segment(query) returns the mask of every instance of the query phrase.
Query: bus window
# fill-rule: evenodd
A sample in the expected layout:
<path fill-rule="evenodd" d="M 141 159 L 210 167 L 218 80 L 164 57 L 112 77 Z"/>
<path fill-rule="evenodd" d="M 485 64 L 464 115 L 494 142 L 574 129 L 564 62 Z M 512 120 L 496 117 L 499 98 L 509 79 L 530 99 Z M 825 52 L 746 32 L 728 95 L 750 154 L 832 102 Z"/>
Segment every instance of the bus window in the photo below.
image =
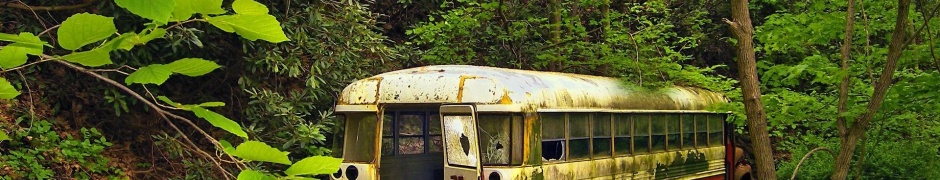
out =
<path fill-rule="evenodd" d="M 381 154 L 384 156 L 389 156 L 394 155 L 395 146 L 393 132 L 394 134 L 393 126 L 394 128 L 394 119 L 395 113 L 385 113 L 382 120 L 382 129 L 381 150 Z"/>
<path fill-rule="evenodd" d="M 632 128 L 632 120 L 631 115 L 625 114 L 614 114 L 614 124 L 613 128 L 614 134 L 614 138 L 615 154 L 619 156 L 620 155 L 627 155 L 631 154 L 631 144 L 632 138 L 631 134 Z M 642 141 L 643 150 L 646 151 L 648 144 L 648 135 L 642 135 L 646 139 Z M 648 124 L 644 130 L 643 128 L 643 133 L 648 134 Z"/>
<path fill-rule="evenodd" d="M 591 154 L 590 127 L 590 113 L 569 113 L 569 148 L 569 160 L 574 159 L 589 159 Z"/>
<path fill-rule="evenodd" d="M 438 112 L 430 112 L 428 119 L 428 128 L 429 140 L 428 152 L 442 152 L 443 148 L 442 144 L 441 129 L 441 123 L 440 116 Z"/>
<path fill-rule="evenodd" d="M 676 150 L 680 148 L 681 125 L 679 124 L 681 123 L 679 114 L 667 114 L 667 150 Z"/>
<path fill-rule="evenodd" d="M 685 114 L 681 115 L 682 122 L 681 120 L 681 126 L 682 138 L 681 140 L 683 149 L 691 149 L 695 148 L 694 141 L 694 118 L 692 114 Z"/>
<path fill-rule="evenodd" d="M 543 161 L 555 161 L 564 160 L 565 146 L 566 122 L 565 115 L 564 113 L 544 113 L 540 115 L 541 119 L 542 149 L 542 155 Z"/>
<path fill-rule="evenodd" d="M 651 152 L 660 152 L 665 151 L 666 147 L 666 114 L 653 114 L 650 121 L 652 137 L 651 135 Z"/>
<path fill-rule="evenodd" d="M 596 158 L 610 157 L 612 155 L 611 150 L 611 146 L 612 142 L 611 137 L 611 113 L 595 113 L 593 119 L 593 123 L 591 127 L 593 128 L 592 145 L 593 157 Z"/>
<path fill-rule="evenodd" d="M 425 142 L 424 135 L 424 114 L 400 114 L 400 119 L 397 124 L 397 128 L 399 140 L 398 145 L 398 154 L 419 154 L 424 153 Z"/>
<path fill-rule="evenodd" d="M 347 144 L 344 148 L 344 159 L 348 162 L 372 162 L 374 159 L 377 118 L 376 114 L 368 113 L 355 113 L 347 115 L 345 141 Z"/>
<path fill-rule="evenodd" d="M 645 154 L 650 153 L 651 139 L 650 133 L 651 129 L 650 124 L 650 115 L 644 114 L 637 115 L 631 115 L 634 122 L 634 154 Z"/>
<path fill-rule="evenodd" d="M 694 115 L 695 119 L 695 135 L 696 140 L 695 140 L 698 147 L 707 147 L 708 138 L 707 133 L 707 118 L 706 114 L 696 114 Z"/>
<path fill-rule="evenodd" d="M 708 117 L 708 123 L 709 129 L 708 127 L 709 139 L 709 144 L 712 146 L 721 146 L 723 142 L 722 136 L 723 126 L 725 120 L 724 115 L 720 114 L 710 114 Z"/>
<path fill-rule="evenodd" d="M 511 116 L 507 113 L 502 115 L 480 115 L 478 120 L 479 132 L 481 144 L 480 148 L 481 152 L 483 165 L 505 165 L 509 163 L 510 157 L 510 139 L 509 135 L 510 131 L 510 120 Z"/>
<path fill-rule="evenodd" d="M 345 127 L 345 115 L 341 114 L 336 114 L 332 119 L 336 120 L 336 125 L 335 123 L 336 127 L 334 128 L 333 135 L 334 137 L 332 141 L 333 146 L 331 156 L 334 157 L 338 158 L 342 158 L 343 146 L 344 145 L 342 139 L 344 139 Z"/>
<path fill-rule="evenodd" d="M 511 134 L 512 134 L 510 141 L 510 145 L 512 153 L 511 156 L 511 165 L 521 165 L 523 160 L 523 150 L 525 143 L 523 143 L 524 133 L 523 116 L 519 115 L 513 115 L 512 118 Z"/>

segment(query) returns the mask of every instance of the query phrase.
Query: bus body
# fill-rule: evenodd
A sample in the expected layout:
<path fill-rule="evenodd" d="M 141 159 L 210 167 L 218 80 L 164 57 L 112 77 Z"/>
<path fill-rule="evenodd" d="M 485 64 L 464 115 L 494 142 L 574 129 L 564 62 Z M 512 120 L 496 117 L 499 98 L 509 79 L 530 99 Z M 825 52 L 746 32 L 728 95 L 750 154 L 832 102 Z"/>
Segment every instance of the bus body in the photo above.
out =
<path fill-rule="evenodd" d="M 728 179 L 730 138 L 725 120 L 727 114 L 705 111 L 705 106 L 728 102 L 722 95 L 696 88 L 672 87 L 654 91 L 632 88 L 613 78 L 573 74 L 459 65 L 440 65 L 393 71 L 353 82 L 344 89 L 335 111 L 345 119 L 338 149 L 344 159 L 341 169 L 332 175 L 333 179 L 367 180 L 410 179 L 496 180 L 525 179 Z"/>

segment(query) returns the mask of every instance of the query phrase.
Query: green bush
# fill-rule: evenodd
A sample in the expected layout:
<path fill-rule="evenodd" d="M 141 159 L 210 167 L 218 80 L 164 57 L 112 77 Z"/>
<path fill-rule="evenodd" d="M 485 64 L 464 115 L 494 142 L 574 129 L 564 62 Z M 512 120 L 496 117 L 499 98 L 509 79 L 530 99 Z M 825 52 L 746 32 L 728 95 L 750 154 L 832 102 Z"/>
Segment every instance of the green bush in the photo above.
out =
<path fill-rule="evenodd" d="M 863 166 L 862 179 L 940 179 L 940 156 L 938 153 L 937 145 L 908 141 L 887 141 L 877 144 L 869 143 L 866 157 Z"/>
<path fill-rule="evenodd" d="M 9 143 L 9 149 L 0 148 L 0 179 L 61 179 L 66 178 L 89 179 L 119 179 L 125 175 L 119 168 L 108 166 L 108 158 L 103 155 L 104 149 L 112 145 L 101 134 L 97 129 L 93 128 L 80 128 L 81 137 L 75 137 L 68 135 L 63 136 L 52 129 L 52 125 L 48 120 L 32 121 L 30 127 L 17 130 L 10 134 L 10 140 L 2 143 Z"/>

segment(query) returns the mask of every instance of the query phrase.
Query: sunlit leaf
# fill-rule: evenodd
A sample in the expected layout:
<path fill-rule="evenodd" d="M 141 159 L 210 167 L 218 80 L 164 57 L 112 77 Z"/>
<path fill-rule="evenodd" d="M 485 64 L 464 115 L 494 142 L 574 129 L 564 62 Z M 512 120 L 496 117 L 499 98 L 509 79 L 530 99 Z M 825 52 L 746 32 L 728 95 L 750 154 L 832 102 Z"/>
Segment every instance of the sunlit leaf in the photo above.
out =
<path fill-rule="evenodd" d="M 62 57 L 61 58 L 67 61 L 72 62 L 78 63 L 85 66 L 94 67 L 105 65 L 114 63 L 110 60 L 110 55 L 106 49 L 99 48 L 88 51 L 71 53 Z"/>
<path fill-rule="evenodd" d="M 314 156 L 305 158 L 295 163 L 283 172 L 289 176 L 302 175 L 312 175 L 329 174 L 335 172 L 339 169 L 342 162 L 342 159 L 324 156 Z"/>
<path fill-rule="evenodd" d="M 160 85 L 165 82 L 169 78 L 172 73 L 165 65 L 159 64 L 154 64 L 142 67 L 125 78 L 125 83 L 129 85 L 134 83 L 147 84 L 155 84 Z"/>
<path fill-rule="evenodd" d="M 276 178 L 258 171 L 250 170 L 251 169 L 247 169 L 240 172 L 237 178 L 237 180 L 275 180 Z"/>
<path fill-rule="evenodd" d="M 233 10 L 238 14 L 254 15 L 259 14 L 268 14 L 268 8 L 264 5 L 253 0 L 235 0 L 232 5 Z"/>
<path fill-rule="evenodd" d="M 139 34 L 133 33 L 133 36 L 128 37 L 127 39 L 123 41 L 118 48 L 126 50 L 130 50 L 135 46 L 145 44 L 150 41 L 159 38 L 163 38 L 166 33 L 166 30 L 161 28 L 154 28 L 149 33 L 145 34 Z"/>
<path fill-rule="evenodd" d="M 173 62 L 166 65 L 172 72 L 181 74 L 192 77 L 199 76 L 206 74 L 220 67 L 219 65 L 214 62 L 198 58 L 185 58 Z"/>
<path fill-rule="evenodd" d="M 12 86 L 10 82 L 9 82 L 4 78 L 0 77 L 0 99 L 8 99 L 6 100 L 12 99 L 21 94 L 19 92 Z"/>
<path fill-rule="evenodd" d="M 65 20 L 61 25 L 57 31 L 59 44 L 62 48 L 69 50 L 75 50 L 85 45 L 102 40 L 112 35 L 117 31 L 113 22 L 113 18 L 93 14 L 83 13 L 73 15 Z"/>
<path fill-rule="evenodd" d="M 114 0 L 117 5 L 129 11 L 134 14 L 142 17 L 148 19 L 150 19 L 156 22 L 161 22 L 163 23 L 168 22 L 172 12 L 174 11 L 175 4 L 175 0 Z"/>
<path fill-rule="evenodd" d="M 222 148 L 222 150 L 228 154 L 233 154 L 235 151 L 235 149 L 233 145 L 229 142 L 225 140 L 219 140 L 219 143 Z"/>
<path fill-rule="evenodd" d="M 239 157 L 246 160 L 257 161 L 269 162 L 283 164 L 288 165 L 292 164 L 288 157 L 288 152 L 283 152 L 266 144 L 262 142 L 256 141 L 246 141 L 236 147 L 235 151 L 232 155 Z"/>
<path fill-rule="evenodd" d="M 223 102 L 206 102 L 198 105 L 198 106 L 203 107 L 220 107 L 225 106 L 225 103 Z"/>
<path fill-rule="evenodd" d="M 27 60 L 27 49 L 22 47 L 12 46 L 14 45 L 9 45 L 4 47 L 0 47 L 0 62 L 0 67 L 6 69 L 16 67 L 25 64 Z"/>
<path fill-rule="evenodd" d="M 40 38 L 29 32 L 23 32 L 17 35 L 13 34 L 0 33 L 0 41 L 7 41 L 17 43 L 22 43 L 30 45 L 35 45 L 29 47 L 41 46 L 39 47 L 40 49 L 42 45 L 45 45 L 45 41 L 44 43 Z"/>
<path fill-rule="evenodd" d="M 237 14 L 235 15 L 226 15 L 207 18 L 207 21 L 211 24 L 227 32 L 234 32 L 246 39 L 253 41 L 259 39 L 275 43 L 289 40 L 284 33 L 275 17 L 267 14 Z"/>
<path fill-rule="evenodd" d="M 236 135 L 243 138 L 248 138 L 247 133 L 243 131 L 239 124 L 234 121 L 223 116 L 217 113 L 213 112 L 201 107 L 195 106 L 197 107 L 192 107 L 192 111 L 196 116 L 204 119 L 214 126 L 220 128 Z"/>
<path fill-rule="evenodd" d="M 171 20 L 176 21 L 181 21 L 189 19 L 192 15 L 197 13 L 202 14 L 220 14 L 225 13 L 225 10 L 221 8 L 223 0 L 175 0 L 176 3 L 173 10 Z"/>
<path fill-rule="evenodd" d="M 183 104 L 177 103 L 169 99 L 168 97 L 164 96 L 159 96 L 156 98 L 174 107 L 180 108 L 182 105 Z"/>

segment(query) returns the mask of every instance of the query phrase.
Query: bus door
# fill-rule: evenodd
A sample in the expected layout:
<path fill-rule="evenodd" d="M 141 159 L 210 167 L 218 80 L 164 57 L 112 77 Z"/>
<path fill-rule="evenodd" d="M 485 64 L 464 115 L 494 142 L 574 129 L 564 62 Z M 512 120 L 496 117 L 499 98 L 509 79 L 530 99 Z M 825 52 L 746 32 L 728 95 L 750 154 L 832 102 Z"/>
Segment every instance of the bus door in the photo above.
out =
<path fill-rule="evenodd" d="M 440 109 L 444 139 L 444 154 L 445 158 L 444 165 L 444 175 L 443 179 L 452 180 L 475 180 L 479 179 L 481 172 L 479 148 L 476 124 L 476 114 L 473 105 L 443 105 Z"/>

